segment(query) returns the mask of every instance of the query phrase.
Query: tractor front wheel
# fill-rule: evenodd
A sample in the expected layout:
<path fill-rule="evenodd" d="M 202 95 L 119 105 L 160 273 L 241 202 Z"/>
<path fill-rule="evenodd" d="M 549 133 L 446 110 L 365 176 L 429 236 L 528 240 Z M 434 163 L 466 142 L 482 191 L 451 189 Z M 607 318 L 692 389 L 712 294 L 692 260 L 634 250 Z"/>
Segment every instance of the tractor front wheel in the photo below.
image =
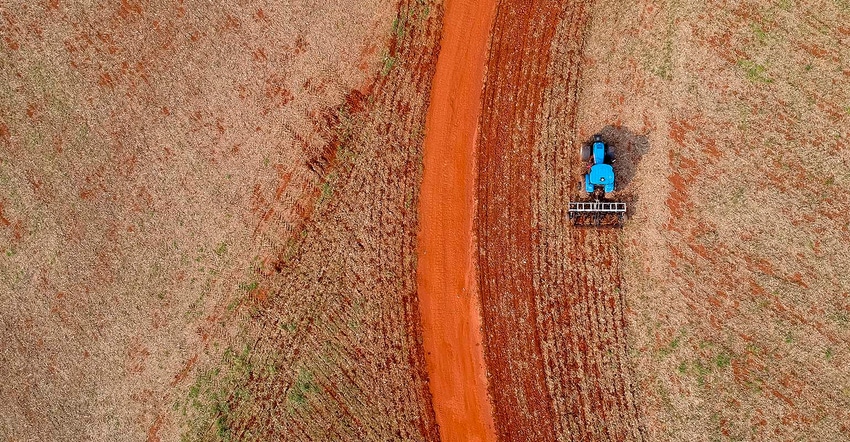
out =
<path fill-rule="evenodd" d="M 581 146 L 581 160 L 583 161 L 587 161 L 590 159 L 591 153 L 591 146 L 586 144 L 585 144 Z"/>

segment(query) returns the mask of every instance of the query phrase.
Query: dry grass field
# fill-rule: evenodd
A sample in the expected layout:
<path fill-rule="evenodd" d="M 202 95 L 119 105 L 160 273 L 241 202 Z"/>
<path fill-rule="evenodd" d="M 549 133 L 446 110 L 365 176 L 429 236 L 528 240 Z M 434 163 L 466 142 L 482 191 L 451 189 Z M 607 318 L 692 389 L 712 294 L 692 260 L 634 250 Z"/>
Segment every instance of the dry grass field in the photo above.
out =
<path fill-rule="evenodd" d="M 850 64 L 850 5 L 841 1 L 711 2 L 704 4 L 673 2 L 602 2 L 597 2 L 589 30 L 579 102 L 579 137 L 585 137 L 612 123 L 647 137 L 648 145 L 629 190 L 637 195 L 634 212 L 617 246 L 623 259 L 623 288 L 627 304 L 629 352 L 638 381 L 639 401 L 649 440 L 847 440 L 850 436 L 850 371 L 850 279 L 845 272 L 850 264 L 850 215 L 845 211 L 850 197 Z"/>
<path fill-rule="evenodd" d="M 415 234 L 423 132 L 429 86 L 437 51 L 434 44 L 440 28 L 441 8 L 414 0 L 401 4 L 397 17 L 392 22 L 392 35 L 374 82 L 364 93 L 355 90 L 328 116 L 328 143 L 317 161 L 323 177 L 313 210 L 295 239 L 260 263 L 256 296 L 233 309 L 239 314 L 241 326 L 221 358 L 201 368 L 182 401 L 174 402 L 175 414 L 187 418 L 186 440 L 349 440 L 353 441 L 438 440 L 437 429 L 425 369 L 415 282 Z"/>
<path fill-rule="evenodd" d="M 402 314 L 415 310 L 409 278 L 396 281 L 391 275 L 409 273 L 411 262 L 386 264 L 387 247 L 410 247 L 410 218 L 415 215 L 415 189 L 396 179 L 416 180 L 416 142 L 420 136 L 435 29 L 439 29 L 439 10 L 426 4 L 402 5 L 403 15 L 397 18 L 397 3 L 384 1 L 326 3 L 253 1 L 227 4 L 179 0 L 163 2 L 0 2 L 0 334 L 0 440 L 160 440 L 229 438 L 220 407 L 231 407 L 208 388 L 209 372 L 234 370 L 232 361 L 257 363 L 245 343 L 257 323 L 273 326 L 296 341 L 281 340 L 285 355 L 263 359 L 263 370 L 279 371 L 274 381 L 296 405 L 319 389 L 325 397 L 317 403 L 335 403 L 333 393 L 362 404 L 380 403 L 400 419 L 383 428 L 357 419 L 382 417 L 371 408 L 352 411 L 356 431 L 385 436 L 398 427 L 427 434 L 432 427 L 417 361 L 416 333 L 403 333 L 419 321 Z M 383 374 L 408 395 L 378 390 L 343 391 L 344 384 L 335 378 L 327 394 L 320 369 L 289 359 L 304 352 L 311 361 L 341 355 L 341 362 L 364 358 L 399 369 Z M 299 263 L 291 273 L 326 280 L 332 270 L 339 292 L 273 280 L 283 261 L 303 245 L 304 260 L 335 259 L 334 269 Z M 349 330 L 353 337 L 334 332 L 338 343 L 319 354 L 310 343 L 330 344 L 317 330 Z M 365 99 L 376 82 L 402 84 L 398 99 L 384 86 L 374 99 Z M 258 305 L 277 305 L 281 289 L 295 307 L 259 311 Z M 371 272 L 378 272 L 388 299 L 374 297 Z M 374 377 L 357 369 L 333 372 L 357 382 Z M 408 119 L 387 129 L 387 114 L 407 112 Z M 357 178 L 378 190 L 342 190 Z M 322 318 L 343 305 L 354 309 L 344 317 Z M 221 394 L 242 394 L 233 385 L 217 381 Z M 348 203 L 347 222 L 337 221 L 343 211 L 335 205 Z M 369 328 L 384 316 L 386 330 Z M 420 46 L 410 50 L 400 42 L 416 40 Z M 369 107 L 369 119 L 352 116 Z M 354 223 L 366 230 L 339 230 Z M 343 266 L 355 282 L 339 276 Z M 351 163 L 337 173 L 334 163 Z M 338 201 L 348 193 L 357 200 Z"/>
<path fill-rule="evenodd" d="M 440 430 L 428 383 L 416 287 L 418 208 L 426 112 L 440 44 L 444 2 L 419 0 L 201 2 L 197 0 L 86 2 L 0 0 L 0 441 L 440 440 Z M 474 231 L 487 378 L 498 440 L 837 441 L 850 440 L 850 191 L 850 4 L 846 0 L 764 1 L 589 0 L 566 2 L 501 0 L 496 5 L 481 103 L 481 112 L 477 149 Z M 579 181 L 578 146 L 599 131 L 617 151 L 618 195 L 632 207 L 623 230 L 571 228 L 565 212 Z"/>

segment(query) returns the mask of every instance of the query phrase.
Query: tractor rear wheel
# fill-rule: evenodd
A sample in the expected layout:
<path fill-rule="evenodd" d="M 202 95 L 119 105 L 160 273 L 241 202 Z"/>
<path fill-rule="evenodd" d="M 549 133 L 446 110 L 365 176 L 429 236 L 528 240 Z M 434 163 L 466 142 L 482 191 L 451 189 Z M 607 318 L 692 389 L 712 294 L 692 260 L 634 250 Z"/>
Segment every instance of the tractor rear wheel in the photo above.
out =
<path fill-rule="evenodd" d="M 609 164 L 611 164 L 615 161 L 616 155 L 615 149 L 613 145 L 606 145 L 606 150 L 605 159 L 604 161 Z"/>
<path fill-rule="evenodd" d="M 586 144 L 585 144 L 581 146 L 581 160 L 583 161 L 587 161 L 590 159 L 591 153 L 591 146 Z"/>

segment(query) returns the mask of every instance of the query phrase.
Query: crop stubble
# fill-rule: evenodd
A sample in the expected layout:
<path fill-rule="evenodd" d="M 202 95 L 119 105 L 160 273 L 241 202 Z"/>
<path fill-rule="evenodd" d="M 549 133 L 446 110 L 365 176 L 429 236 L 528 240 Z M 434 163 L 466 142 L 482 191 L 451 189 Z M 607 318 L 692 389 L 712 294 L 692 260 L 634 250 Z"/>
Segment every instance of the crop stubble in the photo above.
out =
<path fill-rule="evenodd" d="M 203 366 L 217 336 L 229 334 L 230 302 L 263 294 L 256 284 L 253 257 L 278 249 L 297 236 L 313 208 L 321 178 L 305 164 L 326 141 L 317 131 L 321 111 L 334 106 L 350 89 L 361 87 L 375 70 L 378 46 L 384 44 L 395 2 L 357 2 L 357 10 L 344 3 L 243 1 L 219 2 L 184 0 L 149 2 L 131 0 L 119 2 L 4 1 L 0 9 L 0 318 L 0 350 L 4 361 L 0 369 L 0 440 L 173 440 L 179 437 L 172 404 L 198 366 Z"/>
<path fill-rule="evenodd" d="M 394 2 L 325 3 L 286 2 L 117 2 L 92 5 L 54 2 L 8 2 L 0 10 L 0 182 L 0 281 L 2 377 L 7 381 L 0 389 L 0 440 L 177 440 L 182 429 L 188 439 L 246 439 L 278 436 L 287 439 L 435 439 L 436 431 L 424 375 L 413 282 L 416 192 L 422 129 L 440 22 L 440 8 L 434 3 L 402 2 L 397 22 L 391 26 Z M 248 321 L 238 338 L 232 338 L 239 316 Z M 381 53 L 391 31 L 397 42 Z M 379 71 L 372 90 L 362 84 Z M 270 335 L 255 343 L 259 328 Z"/>
<path fill-rule="evenodd" d="M 619 236 L 616 230 L 576 230 L 569 227 L 565 211 L 567 201 L 575 195 L 581 167 L 575 158 L 579 140 L 574 136 L 577 88 L 583 44 L 591 3 L 503 2 L 498 6 L 491 44 L 480 129 L 477 233 L 479 240 L 479 264 L 487 363 L 497 431 L 502 440 L 638 440 L 643 436 L 634 399 L 631 371 L 626 356 L 625 326 L 619 266 Z"/>
<path fill-rule="evenodd" d="M 847 440 L 850 385 L 847 369 L 848 339 L 847 214 L 839 208 L 847 205 L 848 148 L 848 49 L 848 6 L 835 2 L 744 2 L 713 4 L 646 2 L 637 8 L 625 3 L 599 1 L 591 28 L 579 110 L 580 134 L 592 134 L 594 123 L 612 121 L 646 135 L 651 145 L 631 186 L 640 196 L 622 237 L 626 247 L 622 268 L 628 301 L 629 343 L 648 437 L 655 440 Z"/>
<path fill-rule="evenodd" d="M 347 102 L 330 114 L 330 128 L 338 134 L 323 154 L 324 191 L 299 240 L 269 263 L 269 297 L 250 308 L 246 336 L 253 371 L 227 396 L 227 414 L 218 413 L 216 418 L 226 417 L 227 434 L 239 440 L 295 439 L 300 440 L 438 440 L 437 428 L 427 383 L 415 283 L 415 235 L 423 130 L 429 86 L 434 70 L 442 12 L 440 4 L 404 1 L 394 25 L 394 38 L 384 58 L 394 60 L 381 71 L 371 89 L 350 94 Z M 196 428 L 198 437 L 214 436 L 217 424 Z"/>

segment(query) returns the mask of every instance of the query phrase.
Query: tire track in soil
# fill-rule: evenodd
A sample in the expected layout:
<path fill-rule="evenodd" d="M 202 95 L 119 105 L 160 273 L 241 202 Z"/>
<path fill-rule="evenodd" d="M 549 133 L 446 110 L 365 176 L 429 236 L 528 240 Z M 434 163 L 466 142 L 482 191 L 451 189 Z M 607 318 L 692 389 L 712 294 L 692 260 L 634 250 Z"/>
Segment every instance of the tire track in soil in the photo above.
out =
<path fill-rule="evenodd" d="M 565 208 L 578 183 L 582 167 L 574 157 L 580 141 L 575 136 L 579 70 L 591 2 L 566 3 L 514 1 L 499 3 L 492 35 L 480 130 L 478 195 L 479 279 L 485 335 L 485 352 L 497 431 L 501 440 L 641 440 L 643 433 L 638 419 L 626 349 L 625 323 L 620 279 L 618 230 L 571 229 Z"/>

